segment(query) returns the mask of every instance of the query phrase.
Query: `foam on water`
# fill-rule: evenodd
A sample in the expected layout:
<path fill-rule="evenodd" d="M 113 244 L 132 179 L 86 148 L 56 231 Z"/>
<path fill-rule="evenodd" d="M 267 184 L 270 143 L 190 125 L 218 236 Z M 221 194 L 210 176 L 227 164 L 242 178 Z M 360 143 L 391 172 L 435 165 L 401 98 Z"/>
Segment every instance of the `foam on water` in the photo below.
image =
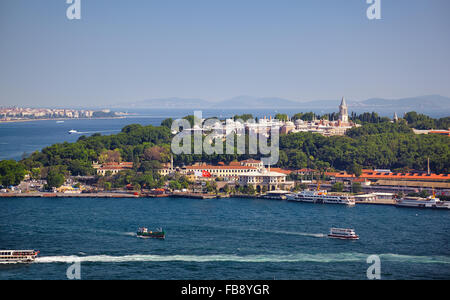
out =
<path fill-rule="evenodd" d="M 339 253 L 311 254 L 300 253 L 288 255 L 254 255 L 242 256 L 227 254 L 205 255 L 142 255 L 138 254 L 121 256 L 97 255 L 80 257 L 74 256 L 45 256 L 36 258 L 35 262 L 40 263 L 63 263 L 84 262 L 115 263 L 130 262 L 196 262 L 200 263 L 211 262 L 228 262 L 251 263 L 285 263 L 304 262 L 327 263 L 352 262 L 358 262 L 365 261 L 371 255 L 360 253 Z M 405 263 L 425 263 L 450 264 L 450 257 L 444 256 L 413 256 L 394 254 L 379 254 L 381 261 L 387 261 Z"/>
<path fill-rule="evenodd" d="M 315 233 L 297 232 L 279 231 L 265 231 L 267 232 L 279 234 L 294 235 L 303 236 L 314 237 L 321 238 L 326 237 L 326 234 L 320 233 Z"/>
<path fill-rule="evenodd" d="M 99 133 L 105 133 L 114 132 L 118 132 L 121 130 L 101 130 L 99 131 L 88 131 L 80 132 L 76 132 L 76 134 L 84 134 Z"/>
<path fill-rule="evenodd" d="M 212 226 L 208 225 L 210 226 L 201 226 L 203 227 L 207 227 L 217 229 L 224 229 L 240 231 L 255 232 L 264 233 L 279 234 L 292 235 L 303 236 L 321 238 L 325 237 L 328 235 L 321 233 L 315 233 L 301 232 L 289 231 L 273 230 L 259 229 L 255 229 L 239 227 L 229 227 L 223 228 L 225 227 Z"/>
<path fill-rule="evenodd" d="M 136 233 L 134 232 L 130 232 L 116 231 L 100 229 L 93 229 L 88 231 L 92 232 L 99 233 L 110 235 L 112 234 L 115 235 L 119 235 L 132 236 L 136 236 Z"/>

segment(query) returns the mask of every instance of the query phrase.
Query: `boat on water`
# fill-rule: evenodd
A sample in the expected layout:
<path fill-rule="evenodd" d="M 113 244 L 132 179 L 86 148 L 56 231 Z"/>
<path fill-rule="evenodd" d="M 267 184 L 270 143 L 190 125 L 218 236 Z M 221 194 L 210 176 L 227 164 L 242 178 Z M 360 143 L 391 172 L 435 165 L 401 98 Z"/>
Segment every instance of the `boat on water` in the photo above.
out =
<path fill-rule="evenodd" d="M 359 236 L 355 233 L 354 229 L 338 228 L 331 228 L 329 233 L 328 236 L 330 238 L 344 239 L 357 240 L 359 239 Z"/>
<path fill-rule="evenodd" d="M 287 199 L 287 195 L 290 193 L 288 191 L 278 190 L 274 191 L 270 191 L 263 195 L 258 198 L 264 199 L 279 200 L 285 200 Z"/>
<path fill-rule="evenodd" d="M 141 238 L 154 238 L 165 239 L 165 234 L 164 230 L 160 228 L 155 231 L 149 231 L 148 228 L 144 227 L 140 228 L 139 228 L 137 232 L 137 236 Z"/>
<path fill-rule="evenodd" d="M 422 208 L 441 209 L 450 209 L 450 203 L 445 201 L 442 201 L 434 195 L 433 195 L 426 198 L 408 197 L 407 197 L 397 200 L 396 206 L 399 207 Z"/>
<path fill-rule="evenodd" d="M 329 193 L 325 190 L 317 190 L 315 191 L 306 190 L 299 192 L 290 194 L 286 196 L 288 201 L 292 201 L 313 203 L 334 204 L 342 204 L 351 206 L 355 205 L 355 197 L 351 195 L 347 194 L 333 194 Z"/>
<path fill-rule="evenodd" d="M 72 129 L 67 132 L 70 134 L 72 134 L 79 133 L 75 130 Z"/>
<path fill-rule="evenodd" d="M 39 251 L 33 250 L 0 250 L 0 263 L 29 263 L 33 262 L 39 253 Z"/>

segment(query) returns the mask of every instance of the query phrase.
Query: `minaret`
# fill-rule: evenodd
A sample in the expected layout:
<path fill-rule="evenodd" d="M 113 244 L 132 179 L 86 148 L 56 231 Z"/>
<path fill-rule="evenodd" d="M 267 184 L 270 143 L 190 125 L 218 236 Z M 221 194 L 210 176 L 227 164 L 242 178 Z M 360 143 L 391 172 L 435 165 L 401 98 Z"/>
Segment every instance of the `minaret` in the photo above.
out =
<path fill-rule="evenodd" d="M 398 123 L 398 117 L 396 111 L 394 114 L 393 121 L 394 123 Z"/>
<path fill-rule="evenodd" d="M 339 107 L 339 120 L 343 123 L 348 123 L 348 106 L 347 106 L 345 98 L 343 96 L 341 103 Z"/>

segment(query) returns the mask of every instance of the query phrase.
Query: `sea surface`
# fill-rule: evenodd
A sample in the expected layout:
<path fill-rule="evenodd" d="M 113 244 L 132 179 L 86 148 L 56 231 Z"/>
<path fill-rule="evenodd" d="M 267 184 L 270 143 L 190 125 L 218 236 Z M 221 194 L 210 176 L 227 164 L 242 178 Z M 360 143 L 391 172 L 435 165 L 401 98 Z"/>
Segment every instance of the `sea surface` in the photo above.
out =
<path fill-rule="evenodd" d="M 257 279 L 265 280 L 294 279 L 365 279 L 368 267 L 367 258 L 371 255 L 379 255 L 381 262 L 381 279 L 450 279 L 450 211 L 444 211 L 361 205 L 353 207 L 238 198 L 202 200 L 178 198 L 156 198 L 105 199 L 89 198 L 74 199 L 64 198 L 32 198 L 14 199 L 2 198 L 0 202 L 0 249 L 36 249 L 41 251 L 35 263 L 0 265 L 0 279 L 66 279 L 66 272 L 74 261 L 80 261 L 80 279 Z M 354 227 L 361 240 L 350 241 L 327 238 L 329 227 Z M 163 227 L 167 234 L 165 240 L 136 238 L 135 232 L 140 225 L 152 228 Z"/>

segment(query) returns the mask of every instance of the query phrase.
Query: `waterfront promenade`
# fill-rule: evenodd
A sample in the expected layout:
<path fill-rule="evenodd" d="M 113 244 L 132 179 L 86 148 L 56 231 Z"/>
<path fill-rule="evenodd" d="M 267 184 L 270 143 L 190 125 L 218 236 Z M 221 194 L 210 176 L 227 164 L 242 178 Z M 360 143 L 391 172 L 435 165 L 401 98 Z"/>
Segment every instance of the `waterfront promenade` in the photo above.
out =
<path fill-rule="evenodd" d="M 134 198 L 139 197 L 139 194 L 129 193 L 124 192 L 122 193 L 111 193 L 107 192 L 95 193 L 61 193 L 39 192 L 34 192 L 30 193 L 0 193 L 0 198 L 50 198 L 54 197 L 55 198 L 130 198 Z"/>
<path fill-rule="evenodd" d="M 228 198 L 232 195 L 199 193 L 179 192 L 160 194 L 154 194 L 143 192 L 139 193 L 135 192 L 120 191 L 122 192 L 110 192 L 88 193 L 60 193 L 42 192 L 20 193 L 0 193 L 0 199 L 3 198 L 150 198 L 173 197 L 181 198 L 202 199 L 217 199 Z M 396 205 L 396 200 L 375 200 L 373 201 L 356 201 L 356 204 L 381 205 Z M 232 197 L 241 198 L 248 198 L 255 199 L 253 198 L 269 199 L 261 195 L 246 195 L 240 194 L 232 196 Z M 287 200 L 278 200 L 282 202 Z"/>

